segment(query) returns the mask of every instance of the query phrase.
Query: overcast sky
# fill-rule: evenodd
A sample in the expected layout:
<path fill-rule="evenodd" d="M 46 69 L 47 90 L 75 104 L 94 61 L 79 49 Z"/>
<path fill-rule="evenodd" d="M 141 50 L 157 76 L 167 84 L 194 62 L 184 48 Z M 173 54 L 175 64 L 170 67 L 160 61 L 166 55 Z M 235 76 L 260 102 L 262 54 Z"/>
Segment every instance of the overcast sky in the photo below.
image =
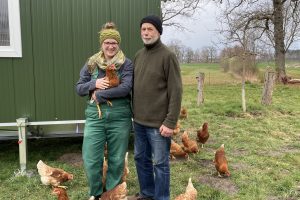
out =
<path fill-rule="evenodd" d="M 179 31 L 172 27 L 164 27 L 162 38 L 162 42 L 168 43 L 172 40 L 176 39 L 181 41 L 186 46 L 190 47 L 195 50 L 207 46 L 212 46 L 214 42 L 218 42 L 218 35 L 213 31 L 217 29 L 216 17 L 218 9 L 213 4 L 205 5 L 203 9 L 199 10 L 197 14 L 195 14 L 195 19 L 175 19 L 178 21 L 185 27 L 189 29 L 188 31 Z"/>
<path fill-rule="evenodd" d="M 205 5 L 202 10 L 198 11 L 195 15 L 196 20 L 188 19 L 181 19 L 175 18 L 179 21 L 187 28 L 192 31 L 179 31 L 174 28 L 170 27 L 164 27 L 162 37 L 162 41 L 167 44 L 172 40 L 176 39 L 181 41 L 185 46 L 190 47 L 194 50 L 201 49 L 206 46 L 214 46 L 214 42 L 219 45 L 219 51 L 223 47 L 220 45 L 221 35 L 217 34 L 214 30 L 218 29 L 218 25 L 216 19 L 219 9 L 212 3 L 208 3 L 210 4 Z M 300 49 L 300 41 L 293 44 L 290 49 Z"/>

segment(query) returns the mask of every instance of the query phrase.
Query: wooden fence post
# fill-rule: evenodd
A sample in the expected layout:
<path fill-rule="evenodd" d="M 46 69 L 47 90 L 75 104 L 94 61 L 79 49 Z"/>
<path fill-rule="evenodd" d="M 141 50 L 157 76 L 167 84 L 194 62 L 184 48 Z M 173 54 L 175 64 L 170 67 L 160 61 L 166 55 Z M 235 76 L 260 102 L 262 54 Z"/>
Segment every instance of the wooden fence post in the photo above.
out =
<path fill-rule="evenodd" d="M 242 106 L 243 112 L 246 112 L 246 99 L 245 94 L 246 96 L 245 87 L 245 62 L 246 54 L 244 54 L 242 60 Z"/>
<path fill-rule="evenodd" d="M 265 76 L 264 86 L 263 91 L 261 103 L 264 105 L 270 105 L 272 102 L 272 95 L 274 87 L 276 76 L 275 72 L 270 71 L 266 71 Z"/>
<path fill-rule="evenodd" d="M 198 91 L 197 104 L 198 106 L 204 102 L 204 97 L 203 92 L 204 82 L 205 74 L 200 72 L 198 76 L 196 78 L 198 82 L 198 88 L 197 86 Z"/>

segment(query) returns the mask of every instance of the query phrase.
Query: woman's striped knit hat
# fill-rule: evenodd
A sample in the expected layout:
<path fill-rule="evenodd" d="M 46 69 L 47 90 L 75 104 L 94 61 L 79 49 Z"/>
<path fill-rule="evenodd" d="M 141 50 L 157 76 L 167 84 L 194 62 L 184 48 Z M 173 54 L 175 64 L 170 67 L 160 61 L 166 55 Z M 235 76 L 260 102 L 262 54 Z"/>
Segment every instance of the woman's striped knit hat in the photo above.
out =
<path fill-rule="evenodd" d="M 121 41 L 121 37 L 119 32 L 117 31 L 116 26 L 113 22 L 109 22 L 105 24 L 104 24 L 100 32 L 99 33 L 99 41 L 101 46 L 103 42 L 103 41 L 107 39 L 115 39 L 120 45 Z"/>

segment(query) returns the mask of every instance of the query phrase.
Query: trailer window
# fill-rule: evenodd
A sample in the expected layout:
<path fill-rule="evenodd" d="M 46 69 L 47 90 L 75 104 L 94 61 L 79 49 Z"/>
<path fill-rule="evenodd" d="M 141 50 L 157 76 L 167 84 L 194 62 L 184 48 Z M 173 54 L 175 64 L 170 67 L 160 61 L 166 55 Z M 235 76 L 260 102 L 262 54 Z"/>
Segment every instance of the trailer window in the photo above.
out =
<path fill-rule="evenodd" d="M 20 21 L 19 0 L 0 0 L 0 57 L 22 57 L 21 44 L 21 38 Z"/>

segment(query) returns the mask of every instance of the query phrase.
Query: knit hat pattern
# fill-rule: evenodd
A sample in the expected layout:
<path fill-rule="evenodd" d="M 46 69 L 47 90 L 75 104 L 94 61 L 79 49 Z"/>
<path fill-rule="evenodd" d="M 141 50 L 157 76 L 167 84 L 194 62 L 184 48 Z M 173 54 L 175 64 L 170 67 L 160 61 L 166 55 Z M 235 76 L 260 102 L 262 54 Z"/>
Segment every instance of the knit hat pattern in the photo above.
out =
<path fill-rule="evenodd" d="M 103 41 L 107 39 L 112 39 L 116 40 L 120 45 L 121 41 L 121 37 L 120 34 L 117 30 L 115 24 L 113 22 L 109 22 L 105 24 L 102 29 L 99 33 L 99 41 L 102 46 Z"/>
<path fill-rule="evenodd" d="M 145 17 L 141 20 L 140 24 L 140 28 L 141 27 L 143 23 L 149 23 L 153 25 L 157 30 L 160 34 L 161 35 L 163 31 L 162 22 L 160 18 L 158 16 L 154 15 L 150 15 Z"/>

